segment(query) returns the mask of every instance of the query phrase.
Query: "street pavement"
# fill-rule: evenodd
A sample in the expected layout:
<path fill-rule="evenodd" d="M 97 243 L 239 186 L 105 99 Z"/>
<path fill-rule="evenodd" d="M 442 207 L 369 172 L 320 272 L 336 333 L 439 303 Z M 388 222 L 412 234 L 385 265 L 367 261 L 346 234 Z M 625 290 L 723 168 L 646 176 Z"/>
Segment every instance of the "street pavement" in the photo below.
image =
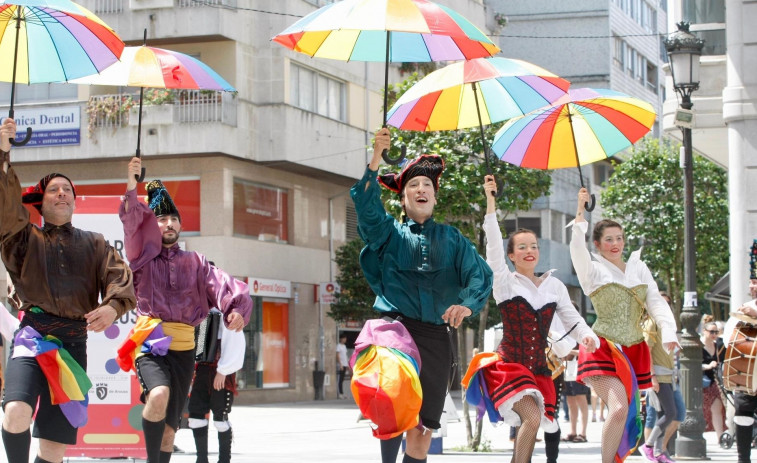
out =
<path fill-rule="evenodd" d="M 368 421 L 358 420 L 359 412 L 352 399 L 243 406 L 235 405 L 230 416 L 234 431 L 232 462 L 291 463 L 320 462 L 346 463 L 351 462 L 380 463 L 378 440 L 372 437 Z M 509 428 L 505 426 L 495 427 L 486 422 L 483 429 L 484 440 L 489 442 L 491 452 L 473 453 L 460 451 L 466 442 L 465 420 L 453 419 L 447 423 L 447 436 L 441 439 L 442 454 L 430 455 L 428 461 L 432 463 L 462 463 L 508 462 L 512 455 L 512 446 L 508 438 Z M 559 463 L 573 462 L 591 463 L 600 461 L 600 440 L 602 423 L 589 423 L 586 443 L 561 443 Z M 191 431 L 184 428 L 177 433 L 176 444 L 183 452 L 173 454 L 172 463 L 195 463 L 194 443 Z M 706 433 L 707 456 L 712 463 L 728 462 L 733 463 L 736 459 L 735 445 L 726 451 L 717 445 L 714 433 Z M 209 440 L 211 462 L 216 462 L 217 442 L 216 433 L 211 424 Z M 541 463 L 545 461 L 543 442 L 537 442 L 532 463 Z M 463 415 L 459 392 L 453 392 L 457 416 Z M 119 461 L 72 458 L 67 462 Z M 626 462 L 644 462 L 642 456 L 630 456 Z M 561 420 L 561 426 L 565 434 L 570 425 Z M 1 462 L 7 462 L 3 451 Z"/>

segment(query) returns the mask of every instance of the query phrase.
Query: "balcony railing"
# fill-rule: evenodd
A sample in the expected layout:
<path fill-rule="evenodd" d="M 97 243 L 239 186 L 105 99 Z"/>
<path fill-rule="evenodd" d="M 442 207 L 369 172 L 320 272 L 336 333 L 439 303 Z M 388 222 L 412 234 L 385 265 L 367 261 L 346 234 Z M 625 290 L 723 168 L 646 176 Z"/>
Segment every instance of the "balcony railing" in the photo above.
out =
<path fill-rule="evenodd" d="M 177 116 L 176 120 L 180 123 L 220 122 L 226 125 L 236 126 L 236 100 L 233 94 L 222 92 L 193 90 L 172 91 L 170 99 L 162 98 L 160 104 L 173 104 Z M 138 97 L 130 94 L 92 95 L 87 105 L 87 110 L 90 128 L 119 128 L 129 124 L 129 110 L 138 105 Z M 146 100 L 145 104 L 152 104 Z"/>
<path fill-rule="evenodd" d="M 128 7 L 128 0 L 95 0 L 94 13 L 97 14 L 118 13 L 122 13 L 124 10 L 124 4 L 126 3 Z"/>

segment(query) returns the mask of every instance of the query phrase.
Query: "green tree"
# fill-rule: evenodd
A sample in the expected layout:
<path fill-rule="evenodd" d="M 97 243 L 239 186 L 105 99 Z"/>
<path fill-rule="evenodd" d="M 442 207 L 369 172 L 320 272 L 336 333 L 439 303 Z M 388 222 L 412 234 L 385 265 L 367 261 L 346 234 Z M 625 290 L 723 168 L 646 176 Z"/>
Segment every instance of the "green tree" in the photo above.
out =
<path fill-rule="evenodd" d="M 375 318 L 373 307 L 375 296 L 362 272 L 359 262 L 359 253 L 365 244 L 360 238 L 356 238 L 335 250 L 335 261 L 339 269 L 336 280 L 341 290 L 337 293 L 335 302 L 331 304 L 329 316 L 339 323 L 344 323 L 348 321 L 357 321 L 361 323 L 370 318 Z"/>
<path fill-rule="evenodd" d="M 658 280 L 662 282 L 672 296 L 675 314 L 679 314 L 684 286 L 684 201 L 683 174 L 678 157 L 679 147 L 650 138 L 636 147 L 628 160 L 616 166 L 613 174 L 606 183 L 607 188 L 601 195 L 605 216 L 618 219 L 623 224 L 626 234 L 626 254 L 644 245 L 642 258 Z M 728 224 L 727 177 L 725 171 L 701 156 L 693 156 L 697 293 L 703 294 L 728 270 Z"/>
<path fill-rule="evenodd" d="M 445 161 L 445 170 L 441 178 L 438 200 L 434 215 L 436 221 L 457 227 L 476 247 L 480 255 L 485 255 L 485 236 L 481 228 L 485 212 L 485 199 L 483 195 L 483 178 L 488 172 L 483 154 L 484 148 L 480 134 L 480 128 L 438 132 L 419 132 L 392 130 L 393 146 L 391 156 L 396 158 L 402 144 L 407 146 L 408 157 L 412 159 L 420 154 L 432 153 L 441 155 Z M 503 182 L 503 194 L 497 201 L 499 211 L 498 218 L 502 221 L 510 214 L 518 210 L 528 210 L 534 201 L 548 192 L 551 185 L 551 174 L 547 171 L 519 168 L 490 157 L 491 174 Z M 360 311 L 358 319 L 363 320 L 372 316 L 369 310 L 375 297 L 366 284 L 359 283 L 355 270 L 360 265 L 356 262 L 360 247 L 352 242 L 339 249 L 337 260 L 340 270 L 337 281 L 341 286 L 338 302 L 332 305 L 333 318 L 340 317 L 350 307 Z M 500 322 L 499 313 L 489 310 L 492 300 L 478 316 L 466 320 L 463 326 L 475 330 L 477 334 L 474 345 L 482 346 L 484 330 Z M 419 79 L 418 73 L 414 73 L 399 84 L 388 86 L 390 105 Z M 398 196 L 385 188 L 381 194 L 387 211 L 399 219 L 402 212 Z M 479 448 L 481 436 L 481 422 L 479 422 L 476 433 L 472 434 L 466 403 L 464 414 L 468 431 L 469 446 L 475 450 Z M 485 128 L 487 147 L 493 138 L 496 127 Z M 399 167 L 382 165 L 379 173 L 399 171 Z M 459 335 L 458 342 L 461 360 L 466 358 L 463 354 L 464 338 Z M 460 360 L 458 373 L 461 377 L 467 362 Z M 343 266 L 339 261 L 343 258 L 352 260 Z"/>

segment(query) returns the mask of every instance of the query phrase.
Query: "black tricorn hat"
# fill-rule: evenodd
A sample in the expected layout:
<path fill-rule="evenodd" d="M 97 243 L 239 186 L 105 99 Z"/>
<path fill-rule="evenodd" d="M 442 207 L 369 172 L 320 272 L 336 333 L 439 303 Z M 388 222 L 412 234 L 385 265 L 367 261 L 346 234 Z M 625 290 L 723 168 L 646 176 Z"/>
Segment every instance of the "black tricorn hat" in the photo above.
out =
<path fill-rule="evenodd" d="M 411 162 L 407 163 L 399 174 L 391 173 L 379 176 L 378 181 L 385 187 L 401 195 L 401 193 L 407 181 L 416 176 L 424 176 L 430 178 L 433 183 L 435 191 L 438 191 L 439 185 L 439 179 L 445 166 L 444 161 L 441 156 L 432 154 L 425 154 L 420 156 Z"/>
<path fill-rule="evenodd" d="M 165 215 L 175 215 L 180 218 L 179 211 L 165 187 L 160 180 L 153 180 L 146 185 L 146 189 L 148 197 L 148 205 L 158 217 Z"/>

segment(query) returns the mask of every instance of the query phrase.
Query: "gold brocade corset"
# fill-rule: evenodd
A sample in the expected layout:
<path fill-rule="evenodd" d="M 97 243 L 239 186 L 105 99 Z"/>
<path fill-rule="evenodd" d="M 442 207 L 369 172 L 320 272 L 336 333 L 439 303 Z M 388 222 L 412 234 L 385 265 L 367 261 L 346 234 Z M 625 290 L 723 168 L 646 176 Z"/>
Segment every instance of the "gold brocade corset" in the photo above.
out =
<path fill-rule="evenodd" d="M 597 319 L 592 328 L 596 334 L 617 344 L 628 346 L 636 344 L 644 340 L 641 323 L 645 307 L 647 285 L 643 284 L 630 288 L 617 283 L 610 283 L 602 286 L 589 295 L 597 315 Z"/>

